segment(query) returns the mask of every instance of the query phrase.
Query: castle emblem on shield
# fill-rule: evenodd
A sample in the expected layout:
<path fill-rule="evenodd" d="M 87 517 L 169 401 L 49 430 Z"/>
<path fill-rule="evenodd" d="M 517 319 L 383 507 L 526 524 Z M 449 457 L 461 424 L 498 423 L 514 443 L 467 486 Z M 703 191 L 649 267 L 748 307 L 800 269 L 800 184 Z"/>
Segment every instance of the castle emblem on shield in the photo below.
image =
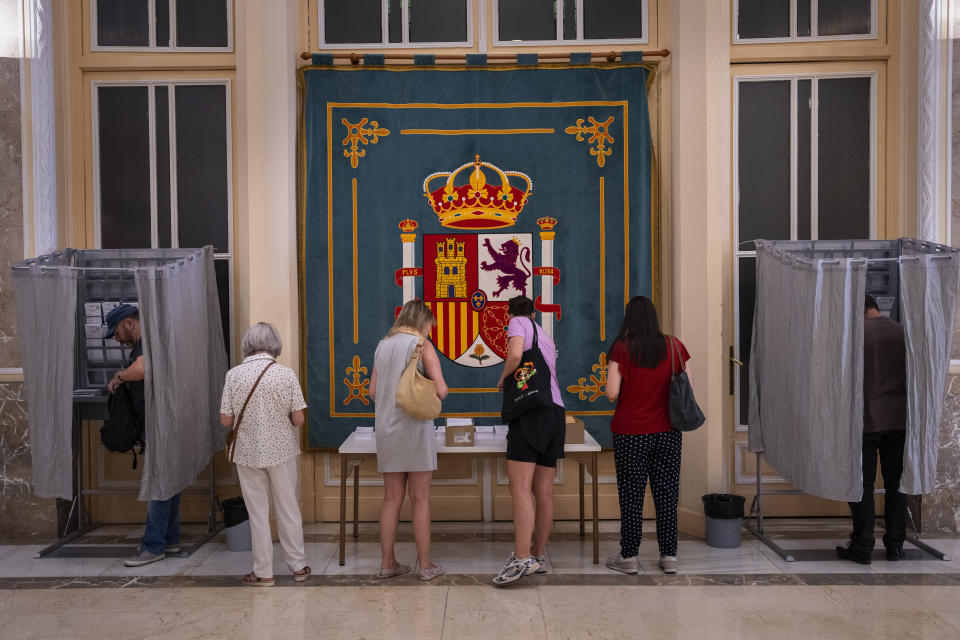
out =
<path fill-rule="evenodd" d="M 400 222 L 404 266 L 396 272 L 397 285 L 403 287 L 405 302 L 415 296 L 415 277 L 423 277 L 423 298 L 438 319 L 431 338 L 436 348 L 448 358 L 464 366 L 487 367 L 501 363 L 506 358 L 507 344 L 506 330 L 508 301 L 519 294 L 534 298 L 534 276 L 543 276 L 549 290 L 549 296 L 537 297 L 538 309 L 559 314 L 559 307 L 552 303 L 552 288 L 560 276 L 552 266 L 534 267 L 534 239 L 532 233 L 493 233 L 489 231 L 513 226 L 532 193 L 532 181 L 521 172 L 503 170 L 477 157 L 452 172 L 433 173 L 424 180 L 423 193 L 442 225 L 451 229 L 450 233 L 422 235 L 422 267 L 413 267 L 417 223 L 409 218 Z M 549 220 L 549 230 L 540 233 L 545 254 L 552 258 L 553 218 L 543 218 L 537 222 L 546 230 L 542 221 Z"/>

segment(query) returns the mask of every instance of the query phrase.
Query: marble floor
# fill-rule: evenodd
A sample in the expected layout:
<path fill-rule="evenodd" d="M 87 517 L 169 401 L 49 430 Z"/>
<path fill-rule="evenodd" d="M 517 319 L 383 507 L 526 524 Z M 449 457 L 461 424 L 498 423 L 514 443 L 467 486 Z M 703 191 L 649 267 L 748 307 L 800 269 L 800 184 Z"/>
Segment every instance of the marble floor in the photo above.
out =
<path fill-rule="evenodd" d="M 125 569 L 120 558 L 36 558 L 40 545 L 0 545 L 0 638 L 447 638 L 464 639 L 475 637 L 570 638 L 960 638 L 960 538 L 927 539 L 930 544 L 953 557 L 949 562 L 930 558 L 893 562 L 878 559 L 869 567 L 836 560 L 785 562 L 762 542 L 745 534 L 739 549 L 715 549 L 694 538 L 679 541 L 679 574 L 667 577 L 659 571 L 654 533 L 640 547 L 640 575 L 628 576 L 605 569 L 602 558 L 617 552 L 617 523 L 602 523 L 600 539 L 601 565 L 593 565 L 591 541 L 580 538 L 575 523 L 558 523 L 547 554 L 547 572 L 499 590 L 488 583 L 512 548 L 509 523 L 435 523 L 433 557 L 447 568 L 449 574 L 427 584 L 407 575 L 385 582 L 372 578 L 380 562 L 376 526 L 362 523 L 357 540 L 348 537 L 346 563 L 339 566 L 336 525 L 306 525 L 306 552 L 314 574 L 306 583 L 293 583 L 278 548 L 275 554 L 276 587 L 261 590 L 239 586 L 238 576 L 250 570 L 250 553 L 228 551 L 219 536 L 187 558 L 172 557 L 139 569 Z M 843 540 L 847 520 L 768 522 L 768 533 L 783 549 L 828 551 Z M 111 526 L 98 529 L 79 541 L 92 546 L 135 544 L 140 532 L 136 527 Z M 412 564 L 415 556 L 410 525 L 401 525 L 398 558 Z M 186 541 L 203 531 L 185 526 Z"/>

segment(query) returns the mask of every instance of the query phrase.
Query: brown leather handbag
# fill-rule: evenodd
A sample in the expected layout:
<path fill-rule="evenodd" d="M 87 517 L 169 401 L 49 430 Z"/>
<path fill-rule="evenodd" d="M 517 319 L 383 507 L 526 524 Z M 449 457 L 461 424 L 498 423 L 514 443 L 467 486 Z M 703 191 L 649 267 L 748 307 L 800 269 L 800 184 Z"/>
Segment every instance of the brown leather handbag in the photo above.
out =
<path fill-rule="evenodd" d="M 255 390 L 266 372 L 276 362 L 272 360 L 261 372 L 251 388 L 234 423 L 233 427 L 226 437 L 225 446 L 228 461 L 233 463 L 237 436 L 239 431 L 239 427 L 246 408 Z"/>
<path fill-rule="evenodd" d="M 397 387 L 396 396 L 397 405 L 406 413 L 413 418 L 423 420 L 432 420 L 438 417 L 441 411 L 441 402 L 436 391 L 436 384 L 418 371 L 418 363 L 421 357 L 425 338 L 420 336 L 416 347 L 400 377 Z"/>

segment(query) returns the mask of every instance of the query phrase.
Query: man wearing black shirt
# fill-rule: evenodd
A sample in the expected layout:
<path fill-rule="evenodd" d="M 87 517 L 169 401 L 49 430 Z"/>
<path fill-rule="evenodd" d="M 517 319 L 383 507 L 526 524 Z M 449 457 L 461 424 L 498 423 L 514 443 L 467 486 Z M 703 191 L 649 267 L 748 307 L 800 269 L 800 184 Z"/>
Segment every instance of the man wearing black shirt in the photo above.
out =
<path fill-rule="evenodd" d="M 873 297 L 868 295 L 865 299 L 864 334 L 863 445 L 862 454 L 863 490 L 861 502 L 849 503 L 852 512 L 853 528 L 848 547 L 837 546 L 838 557 L 870 565 L 874 542 L 875 511 L 874 506 L 874 485 L 878 452 L 885 491 L 884 517 L 886 530 L 883 539 L 888 560 L 900 560 L 906 529 L 906 495 L 898 491 L 902 472 L 906 427 L 906 387 L 905 338 L 902 326 L 881 314 Z"/>
<path fill-rule="evenodd" d="M 122 304 L 111 311 L 106 318 L 108 329 L 107 338 L 114 337 L 117 341 L 132 347 L 126 367 L 118 371 L 108 385 L 109 393 L 114 393 L 120 384 L 126 384 L 132 398 L 134 411 L 142 429 L 145 424 L 145 399 L 144 390 L 145 368 L 138 309 L 128 304 Z M 138 554 L 123 561 L 126 567 L 135 567 L 145 565 L 162 559 L 168 554 L 180 553 L 180 527 L 179 514 L 180 494 L 165 500 L 152 500 L 148 502 L 145 531 Z"/>

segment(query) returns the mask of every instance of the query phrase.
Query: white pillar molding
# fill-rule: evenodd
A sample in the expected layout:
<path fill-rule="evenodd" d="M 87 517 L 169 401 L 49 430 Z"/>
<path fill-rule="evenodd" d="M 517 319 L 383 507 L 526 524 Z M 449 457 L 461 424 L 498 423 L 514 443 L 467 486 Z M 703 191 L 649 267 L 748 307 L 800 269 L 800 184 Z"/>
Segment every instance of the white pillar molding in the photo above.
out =
<path fill-rule="evenodd" d="M 237 90 L 236 94 L 238 199 L 235 239 L 237 334 L 241 336 L 249 325 L 258 321 L 272 322 L 281 334 L 285 347 L 280 358 L 283 362 L 298 371 L 299 317 L 298 309 L 296 172 L 297 164 L 296 126 L 297 110 L 296 69 L 299 9 L 297 0 L 277 0 L 269 2 L 236 2 Z"/>
<path fill-rule="evenodd" d="M 919 14 L 919 29 L 917 67 L 918 86 L 917 187 L 917 230 L 920 239 L 936 242 L 947 242 L 949 190 L 950 145 L 950 91 L 952 58 L 950 48 L 950 0 L 919 0 L 917 7 Z"/>
<path fill-rule="evenodd" d="M 54 251 L 58 248 L 57 225 L 57 189 L 53 49 L 52 0 L 21 0 L 23 50 L 21 60 L 21 113 L 23 170 L 24 257 L 31 257 Z"/>
<path fill-rule="evenodd" d="M 727 489 L 730 479 L 726 434 L 730 427 L 730 400 L 725 383 L 726 362 L 725 319 L 729 312 L 729 277 L 732 254 L 730 245 L 731 203 L 731 126 L 730 35 L 731 3 L 712 0 L 686 0 L 673 3 L 669 48 L 670 100 L 670 202 L 669 220 L 671 260 L 664 270 L 672 285 L 672 331 L 684 342 L 693 357 L 689 364 L 696 395 L 708 419 L 705 427 L 684 437 L 684 464 L 681 472 L 680 525 L 683 531 L 702 535 L 704 522 L 700 495 Z"/>

